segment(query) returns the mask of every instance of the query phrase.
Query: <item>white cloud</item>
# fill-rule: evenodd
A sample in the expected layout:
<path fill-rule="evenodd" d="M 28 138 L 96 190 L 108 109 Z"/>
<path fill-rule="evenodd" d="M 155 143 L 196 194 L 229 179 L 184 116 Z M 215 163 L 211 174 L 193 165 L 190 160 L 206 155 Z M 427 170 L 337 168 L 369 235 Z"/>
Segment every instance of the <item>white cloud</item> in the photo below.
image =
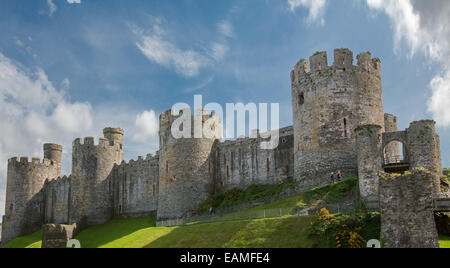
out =
<path fill-rule="evenodd" d="M 369 7 L 375 10 L 385 12 L 391 21 L 394 33 L 395 47 L 397 53 L 402 43 L 406 44 L 410 51 L 409 56 L 413 56 L 418 53 L 422 53 L 432 61 L 438 64 L 442 67 L 441 73 L 435 75 L 429 85 L 431 90 L 431 96 L 427 103 L 428 111 L 440 126 L 450 126 L 450 37 L 450 3 L 448 0 L 430 0 L 426 1 L 414 0 L 366 0 Z"/>
<path fill-rule="evenodd" d="M 217 42 L 213 42 L 213 43 L 211 46 L 211 55 L 215 60 L 219 62 L 225 59 L 227 53 L 229 49 L 227 45 L 223 43 Z"/>
<path fill-rule="evenodd" d="M 49 9 L 50 16 L 52 16 L 55 11 L 56 13 L 57 7 L 53 2 L 52 0 L 47 0 L 47 4 Z"/>
<path fill-rule="evenodd" d="M 135 133 L 133 137 L 134 140 L 144 142 L 154 137 L 158 134 L 159 124 L 158 118 L 157 117 L 155 111 L 151 110 L 149 111 L 145 111 L 137 116 L 135 122 L 135 129 L 134 131 Z"/>
<path fill-rule="evenodd" d="M 173 70 L 186 77 L 194 77 L 199 75 L 202 70 L 216 62 L 220 62 L 224 60 L 229 50 L 227 43 L 227 39 L 235 36 L 232 24 L 227 20 L 222 20 L 216 25 L 218 36 L 217 41 L 208 42 L 210 45 L 201 50 L 187 49 L 180 48 L 174 41 L 172 41 L 169 35 L 162 26 L 162 19 L 152 17 L 153 26 L 150 30 L 146 31 L 134 25 L 131 26 L 133 32 L 138 38 L 136 45 L 148 60 Z"/>
<path fill-rule="evenodd" d="M 70 97 L 64 91 L 70 87 L 70 81 L 65 78 L 61 84 L 62 89 L 57 90 L 42 69 L 30 70 L 0 53 L 0 128 L 3 132 L 0 136 L 0 215 L 4 214 L 4 204 L 6 184 L 7 159 L 16 156 L 42 157 L 42 144 L 48 142 L 61 144 L 64 148 L 63 155 L 63 174 L 69 174 L 71 169 L 71 145 L 73 140 L 78 137 L 92 136 L 97 137 L 101 136 L 103 127 L 113 127 L 120 126 L 126 130 L 124 140 L 126 144 L 125 153 L 126 157 L 134 157 L 154 152 L 158 149 L 158 119 L 154 110 L 142 112 L 136 111 L 131 107 L 110 104 L 93 108 L 90 103 L 71 102 Z"/>
<path fill-rule="evenodd" d="M 42 156 L 42 144 L 46 142 L 55 142 L 61 144 L 66 148 L 70 148 L 73 136 L 80 134 L 92 127 L 92 112 L 89 103 L 70 103 L 64 91 L 55 89 L 43 70 L 38 68 L 32 72 L 0 53 L 0 128 L 3 132 L 0 136 L 0 202 L 3 198 L 6 181 L 6 172 L 7 158 L 24 155 L 31 156 Z M 3 213 L 3 203 L 0 203 L 0 215 Z"/>
<path fill-rule="evenodd" d="M 434 118 L 440 125 L 445 126 L 450 126 L 450 72 L 447 71 L 446 76 L 442 76 L 438 75 L 430 82 L 430 87 L 432 91 L 432 95 L 428 103 L 428 109 L 431 114 L 433 114 Z"/>
<path fill-rule="evenodd" d="M 193 77 L 198 75 L 201 69 L 209 65 L 210 64 L 210 60 L 200 53 L 190 49 L 184 50 L 179 48 L 167 39 L 165 32 L 161 29 L 158 23 L 154 25 L 154 26 L 151 32 L 146 35 L 143 30 L 136 27 L 135 26 L 133 31 L 137 36 L 139 40 L 136 44 L 142 53 L 151 61 L 161 65 L 169 69 L 175 69 L 176 72 L 186 77 Z"/>
<path fill-rule="evenodd" d="M 217 24 L 218 32 L 223 35 L 230 38 L 234 37 L 234 28 L 232 24 L 227 20 L 222 20 Z"/>
<path fill-rule="evenodd" d="M 288 0 L 289 7 L 291 12 L 294 12 L 297 8 L 301 7 L 309 9 L 309 15 L 307 20 L 311 23 L 313 22 L 317 22 L 323 25 L 325 23 L 324 16 L 327 3 L 327 0 Z"/>
<path fill-rule="evenodd" d="M 66 1 L 70 4 L 80 4 L 81 2 L 81 0 L 68 0 Z"/>

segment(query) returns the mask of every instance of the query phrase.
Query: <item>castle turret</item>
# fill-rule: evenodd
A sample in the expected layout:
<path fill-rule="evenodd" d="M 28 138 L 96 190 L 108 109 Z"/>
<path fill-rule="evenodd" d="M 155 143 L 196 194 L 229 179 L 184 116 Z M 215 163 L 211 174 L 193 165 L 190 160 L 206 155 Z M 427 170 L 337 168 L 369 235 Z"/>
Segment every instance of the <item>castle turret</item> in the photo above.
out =
<path fill-rule="evenodd" d="M 120 144 L 120 145 L 123 144 L 123 140 L 124 130 L 119 128 L 106 128 L 103 130 L 104 136 L 104 138 L 108 139 L 110 142 Z"/>
<path fill-rule="evenodd" d="M 111 219 L 113 214 L 112 193 L 112 184 L 110 177 L 112 171 L 115 164 L 119 165 L 124 160 L 122 139 L 124 130 L 116 128 L 106 128 L 104 131 L 104 138 L 100 138 L 98 146 L 94 144 L 94 138 L 90 137 L 85 138 L 83 142 L 81 139 L 76 139 L 73 143 L 72 177 L 71 196 L 71 215 L 69 215 L 71 223 L 78 223 L 82 225 L 94 225 L 101 224 Z"/>
<path fill-rule="evenodd" d="M 8 160 L 7 183 L 7 187 L 5 209 L 5 214 L 2 227 L 2 244 L 18 236 L 27 235 L 40 229 L 44 220 L 43 191 L 43 187 L 46 180 L 52 180 L 60 176 L 61 166 L 61 157 L 62 147 L 58 145 L 44 145 L 44 153 L 45 159 L 41 162 L 40 158 L 33 158 L 30 163 L 28 157 L 23 157 L 19 158 L 15 157 Z M 50 153 L 50 147 L 52 147 L 52 153 Z"/>
<path fill-rule="evenodd" d="M 411 169 L 418 168 L 425 168 L 436 176 L 435 189 L 435 193 L 436 195 L 440 194 L 440 178 L 442 175 L 442 163 L 440 147 L 440 138 L 435 129 L 436 122 L 432 120 L 413 121 L 407 130 L 408 150 L 409 153 L 408 158 Z"/>
<path fill-rule="evenodd" d="M 159 170 L 159 185 L 158 220 L 182 218 L 189 216 L 198 209 L 199 204 L 207 198 L 211 194 L 213 187 L 213 166 L 211 154 L 217 137 L 207 138 L 194 138 L 194 130 L 195 120 L 201 121 L 201 126 L 205 126 L 205 122 L 209 122 L 211 130 L 215 130 L 220 124 L 218 117 L 213 114 L 209 115 L 203 111 L 199 111 L 192 117 L 190 109 L 182 110 L 179 115 L 173 115 L 170 110 L 164 113 L 160 116 L 160 147 Z M 172 134 L 172 129 L 179 128 L 178 121 L 185 118 L 181 128 L 191 134 L 191 138 L 175 138 Z M 192 126 L 191 130 L 188 129 Z"/>
<path fill-rule="evenodd" d="M 44 159 L 48 159 L 52 161 L 53 163 L 58 164 L 59 164 L 59 173 L 61 173 L 62 153 L 62 149 L 63 149 L 61 145 L 53 144 L 44 144 Z"/>
<path fill-rule="evenodd" d="M 401 156 L 400 151 L 400 146 L 399 142 L 392 142 L 386 146 L 385 151 L 385 158 L 390 159 Z M 397 132 L 398 130 L 398 120 L 396 116 L 389 114 L 388 115 L 386 112 L 384 122 L 385 120 L 385 132 Z M 403 155 L 406 152 L 402 152 Z"/>
<path fill-rule="evenodd" d="M 326 52 L 316 52 L 310 59 L 311 71 L 308 67 L 308 61 L 303 59 L 298 62 L 291 74 L 292 89 L 294 132 L 295 178 L 304 189 L 315 187 L 329 182 L 331 173 L 341 171 L 344 177 L 356 176 L 358 168 L 355 136 L 353 130 L 360 125 L 371 124 L 380 125 L 384 131 L 384 114 L 383 110 L 380 60 L 371 58 L 370 52 L 358 54 L 358 64 L 353 66 L 353 53 L 347 49 L 335 49 L 333 66 L 329 66 Z"/>
<path fill-rule="evenodd" d="M 382 127 L 377 125 L 363 125 L 356 128 L 355 132 L 357 145 L 358 167 L 359 185 L 361 197 L 365 202 L 378 202 L 378 197 L 379 173 L 382 168 L 382 159 L 381 155 L 382 147 Z"/>

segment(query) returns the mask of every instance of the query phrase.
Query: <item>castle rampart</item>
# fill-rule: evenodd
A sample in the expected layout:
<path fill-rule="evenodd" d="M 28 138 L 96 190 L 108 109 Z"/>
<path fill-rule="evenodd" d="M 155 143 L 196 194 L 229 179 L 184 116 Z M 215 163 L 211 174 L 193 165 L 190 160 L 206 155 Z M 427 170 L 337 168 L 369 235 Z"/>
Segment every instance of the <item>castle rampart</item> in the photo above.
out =
<path fill-rule="evenodd" d="M 123 162 L 119 165 L 116 165 L 114 169 L 112 178 L 114 199 L 114 217 L 126 217 L 129 215 L 144 215 L 152 213 L 156 215 L 158 204 L 159 176 L 159 155 L 154 156 L 149 155 L 144 159 L 143 157 L 139 157 L 137 161 L 130 160 L 129 163 Z"/>
<path fill-rule="evenodd" d="M 44 194 L 45 215 L 44 219 L 44 223 L 49 223 L 64 224 L 69 222 L 70 206 L 71 177 L 64 176 L 53 180 L 48 180 L 45 182 L 43 194 Z"/>
<path fill-rule="evenodd" d="M 232 141 L 218 142 L 214 149 L 217 168 L 217 172 L 216 176 L 218 184 L 218 189 L 227 190 L 234 188 L 244 189 L 252 184 L 275 184 L 293 179 L 293 154 L 292 150 L 293 144 L 293 127 L 288 127 L 279 130 L 279 146 L 273 150 L 267 150 L 261 149 L 261 143 L 267 139 L 260 138 L 266 136 L 264 133 L 260 134 L 258 130 L 254 130 L 250 138 L 242 138 Z"/>

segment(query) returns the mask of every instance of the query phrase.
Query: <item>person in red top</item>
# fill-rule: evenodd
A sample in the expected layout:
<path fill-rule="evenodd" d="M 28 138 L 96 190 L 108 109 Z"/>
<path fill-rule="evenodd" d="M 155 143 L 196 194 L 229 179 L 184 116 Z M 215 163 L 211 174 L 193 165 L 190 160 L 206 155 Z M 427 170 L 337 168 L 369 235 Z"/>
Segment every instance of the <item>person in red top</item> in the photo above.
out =
<path fill-rule="evenodd" d="M 341 181 L 342 179 L 342 175 L 341 171 L 338 171 L 337 177 L 338 181 Z"/>

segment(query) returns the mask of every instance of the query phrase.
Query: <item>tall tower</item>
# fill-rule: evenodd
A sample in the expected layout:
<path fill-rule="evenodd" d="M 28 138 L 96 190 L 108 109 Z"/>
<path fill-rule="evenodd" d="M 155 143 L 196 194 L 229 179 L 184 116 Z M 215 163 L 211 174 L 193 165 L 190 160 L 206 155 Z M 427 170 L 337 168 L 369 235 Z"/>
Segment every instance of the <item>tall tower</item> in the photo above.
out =
<path fill-rule="evenodd" d="M 381 68 L 379 59 L 372 59 L 370 52 L 362 53 L 357 56 L 358 62 L 356 66 L 353 65 L 353 53 L 347 49 L 335 49 L 334 54 L 334 65 L 328 66 L 327 52 L 317 52 L 309 59 L 310 69 L 306 59 L 300 60 L 291 73 L 294 129 L 294 178 L 306 189 L 329 183 L 331 173 L 341 171 L 344 177 L 356 176 L 358 166 L 354 130 L 357 126 L 369 124 L 380 125 L 384 130 L 384 118 L 382 98 Z"/>
<path fill-rule="evenodd" d="M 44 160 L 42 161 L 38 158 L 32 158 L 31 163 L 26 156 L 19 159 L 15 157 L 8 160 L 7 183 L 7 187 L 5 209 L 5 216 L 3 217 L 2 234 L 2 244 L 18 236 L 27 235 L 40 229 L 44 219 L 43 192 L 43 188 L 44 184 L 47 179 L 52 180 L 60 176 L 61 170 L 61 162 L 62 146 L 54 144 L 44 144 Z"/>
<path fill-rule="evenodd" d="M 94 144 L 94 138 L 90 137 L 85 138 L 84 142 L 80 139 L 76 139 L 73 143 L 71 199 L 70 222 L 88 226 L 102 224 L 111 219 L 113 214 L 112 194 L 113 195 L 112 183 L 110 179 L 111 172 L 115 164 L 119 165 L 124 160 L 122 139 L 124 132 L 121 128 L 104 128 L 104 138 L 100 138 L 98 146 Z"/>
<path fill-rule="evenodd" d="M 205 126 L 205 122 L 215 122 L 209 126 L 214 132 L 220 125 L 220 120 L 215 114 L 208 114 L 204 111 L 199 110 L 193 117 L 189 109 L 185 109 L 178 115 L 173 115 L 170 110 L 160 115 L 160 133 L 159 184 L 158 217 L 159 220 L 182 218 L 190 215 L 198 209 L 199 204 L 207 198 L 211 194 L 213 187 L 213 176 L 212 149 L 218 137 L 206 138 L 182 138 L 177 139 L 173 137 L 171 130 L 173 123 L 184 116 L 188 123 L 191 119 L 191 124 L 192 128 L 191 133 L 193 136 L 195 122 L 201 122 L 201 127 Z M 184 128 L 188 127 L 189 123 L 182 125 Z"/>

